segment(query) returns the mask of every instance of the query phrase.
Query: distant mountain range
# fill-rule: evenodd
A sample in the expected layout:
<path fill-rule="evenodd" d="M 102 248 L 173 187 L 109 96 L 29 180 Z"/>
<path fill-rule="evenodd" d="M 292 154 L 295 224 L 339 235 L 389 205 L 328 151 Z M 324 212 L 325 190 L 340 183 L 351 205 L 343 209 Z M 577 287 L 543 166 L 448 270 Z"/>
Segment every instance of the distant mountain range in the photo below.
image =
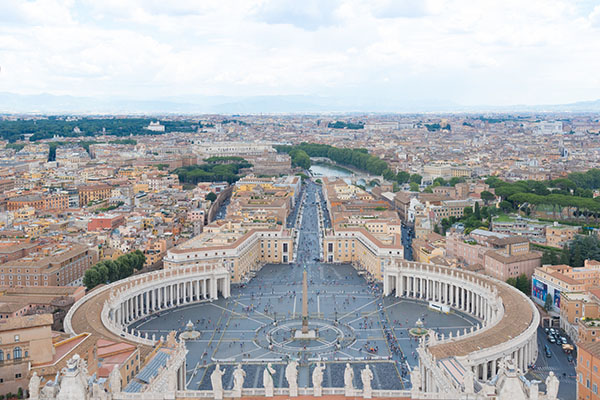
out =
<path fill-rule="evenodd" d="M 292 95 L 235 97 L 229 96 L 203 96 L 177 97 L 149 100 L 115 99 L 53 95 L 49 94 L 27 95 L 0 92 L 0 113 L 60 114 L 214 114 L 305 113 L 337 113 L 370 112 L 378 113 L 473 112 L 600 112 L 600 100 L 553 105 L 475 106 L 464 106 L 448 101 L 431 100 L 415 101 L 402 101 L 379 98 L 357 98 L 351 95 L 347 98 Z"/>

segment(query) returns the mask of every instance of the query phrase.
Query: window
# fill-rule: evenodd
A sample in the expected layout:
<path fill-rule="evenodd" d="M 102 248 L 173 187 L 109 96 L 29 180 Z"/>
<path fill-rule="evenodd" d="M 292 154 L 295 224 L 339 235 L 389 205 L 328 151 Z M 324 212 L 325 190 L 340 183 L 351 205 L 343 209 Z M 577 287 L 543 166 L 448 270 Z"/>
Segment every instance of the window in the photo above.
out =
<path fill-rule="evenodd" d="M 0 352 L 0 362 L 4 361 L 4 353 L 1 349 Z"/>
<path fill-rule="evenodd" d="M 598 389 L 597 384 L 594 383 L 592 386 L 592 389 L 593 393 L 597 394 L 598 393 Z"/>
<path fill-rule="evenodd" d="M 20 340 L 20 336 L 19 335 L 15 335 L 14 337 L 14 341 L 17 342 L 21 341 Z"/>
<path fill-rule="evenodd" d="M 20 347 L 15 347 L 13 351 L 13 357 L 15 360 L 23 358 L 22 357 L 22 351 Z"/>
<path fill-rule="evenodd" d="M 16 375 L 15 373 L 15 378 L 18 379 L 22 377 L 22 374 L 21 373 L 17 373 Z"/>

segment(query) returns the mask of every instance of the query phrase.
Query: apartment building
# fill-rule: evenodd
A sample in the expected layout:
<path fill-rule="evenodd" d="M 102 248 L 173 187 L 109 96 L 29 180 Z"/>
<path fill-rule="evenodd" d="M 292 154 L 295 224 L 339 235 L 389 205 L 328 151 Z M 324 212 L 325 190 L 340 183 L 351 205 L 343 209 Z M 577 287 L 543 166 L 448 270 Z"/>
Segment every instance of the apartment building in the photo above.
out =
<path fill-rule="evenodd" d="M 79 203 L 82 207 L 93 201 L 108 199 L 111 195 L 111 186 L 104 184 L 98 184 L 96 185 L 92 185 L 82 186 L 78 188 L 79 199 Z"/>
<path fill-rule="evenodd" d="M 64 244 L 62 245 L 49 245 L 36 252 L 14 261 L 10 261 L 0 265 L 0 286 L 81 286 L 84 272 L 96 263 L 98 259 L 97 252 L 85 245 L 73 244 Z"/>
<path fill-rule="evenodd" d="M 598 387 L 600 384 L 600 342 L 585 342 L 579 344 L 578 348 L 576 372 L 576 384 L 577 382 L 576 396 L 577 400 L 596 400 L 600 399 L 598 392 Z"/>
<path fill-rule="evenodd" d="M 485 273 L 496 278 L 504 281 L 509 278 L 525 274 L 530 278 L 536 267 L 541 266 L 541 253 L 529 250 L 529 242 L 527 238 L 502 234 L 481 229 L 476 229 L 466 236 L 456 232 L 450 232 L 446 238 L 446 250 L 447 256 L 456 258 L 467 266 L 474 267 L 478 265 L 482 266 Z"/>

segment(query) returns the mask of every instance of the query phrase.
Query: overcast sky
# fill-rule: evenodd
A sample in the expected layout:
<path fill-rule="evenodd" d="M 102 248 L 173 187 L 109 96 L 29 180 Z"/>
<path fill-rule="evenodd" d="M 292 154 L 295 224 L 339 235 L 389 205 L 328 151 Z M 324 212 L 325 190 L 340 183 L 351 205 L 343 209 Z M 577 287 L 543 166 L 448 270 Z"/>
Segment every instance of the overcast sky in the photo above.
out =
<path fill-rule="evenodd" d="M 143 99 L 208 95 L 244 96 L 263 95 L 299 95 L 445 101 L 466 105 L 553 104 L 600 98 L 600 1 L 526 0 L 213 0 L 0 0 L 0 92 L 27 94 L 43 93 Z"/>

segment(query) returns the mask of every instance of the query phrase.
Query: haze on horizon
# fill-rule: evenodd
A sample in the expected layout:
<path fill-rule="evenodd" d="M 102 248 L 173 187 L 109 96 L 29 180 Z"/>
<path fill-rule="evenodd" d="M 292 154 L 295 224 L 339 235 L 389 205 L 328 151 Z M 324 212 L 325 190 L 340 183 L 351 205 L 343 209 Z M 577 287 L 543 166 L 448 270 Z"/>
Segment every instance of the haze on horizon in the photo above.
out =
<path fill-rule="evenodd" d="M 3 0 L 0 4 L 0 92 L 30 95 L 43 93 L 109 99 L 164 100 L 192 102 L 203 96 L 225 96 L 229 98 L 296 95 L 336 99 L 360 98 L 363 105 L 412 101 L 426 104 L 491 105 L 506 106 L 511 105 L 560 104 L 600 98 L 600 3 L 589 0 L 468 1 L 464 0 L 209 0 L 202 1 L 121 0 Z"/>

